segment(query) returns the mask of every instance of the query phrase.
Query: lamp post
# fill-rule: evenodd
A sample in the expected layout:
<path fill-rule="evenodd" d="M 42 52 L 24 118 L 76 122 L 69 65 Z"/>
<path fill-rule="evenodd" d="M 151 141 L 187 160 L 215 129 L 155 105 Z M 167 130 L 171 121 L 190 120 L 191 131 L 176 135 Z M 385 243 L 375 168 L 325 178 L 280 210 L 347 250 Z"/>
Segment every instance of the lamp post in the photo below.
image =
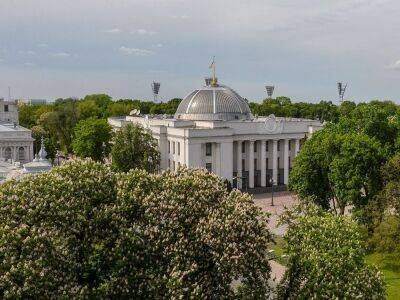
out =
<path fill-rule="evenodd" d="M 272 189 L 272 193 L 271 206 L 274 206 L 274 187 L 275 183 L 273 179 L 271 178 L 269 182 L 270 182 Z"/>

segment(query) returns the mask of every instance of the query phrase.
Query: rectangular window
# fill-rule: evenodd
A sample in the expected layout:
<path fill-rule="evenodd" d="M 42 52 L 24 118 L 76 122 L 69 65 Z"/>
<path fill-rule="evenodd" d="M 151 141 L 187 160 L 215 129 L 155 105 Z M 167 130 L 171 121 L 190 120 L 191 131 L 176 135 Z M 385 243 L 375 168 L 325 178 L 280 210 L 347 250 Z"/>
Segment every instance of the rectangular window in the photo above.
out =
<path fill-rule="evenodd" d="M 4 111 L 7 112 L 9 111 L 9 109 L 8 105 L 4 105 Z"/>
<path fill-rule="evenodd" d="M 291 140 L 288 140 L 288 149 L 290 152 L 291 148 Z"/>
<path fill-rule="evenodd" d="M 212 143 L 206 143 L 206 156 L 212 156 Z"/>
<path fill-rule="evenodd" d="M 269 141 L 266 141 L 266 152 L 270 151 L 269 150 Z"/>
<path fill-rule="evenodd" d="M 178 168 L 182 165 L 180 164 L 182 163 L 178 162 Z"/>
<path fill-rule="evenodd" d="M 245 171 L 245 159 L 242 159 L 242 171 Z"/>
<path fill-rule="evenodd" d="M 175 172 L 176 168 L 176 164 L 174 160 L 173 165 L 173 169 Z"/>
<path fill-rule="evenodd" d="M 281 151 L 280 150 L 281 141 L 279 139 L 277 142 L 277 151 Z"/>
<path fill-rule="evenodd" d="M 259 143 L 255 142 L 254 143 L 254 151 L 256 154 L 257 150 L 257 144 Z"/>
<path fill-rule="evenodd" d="M 177 143 L 178 147 L 178 155 L 180 155 L 180 142 Z"/>
<path fill-rule="evenodd" d="M 245 141 L 243 141 L 242 144 L 242 153 L 245 153 Z"/>
<path fill-rule="evenodd" d="M 171 143 L 173 144 L 173 154 L 175 154 L 175 142 Z"/>
<path fill-rule="evenodd" d="M 267 157 L 266 160 L 266 169 L 269 169 L 269 161 Z"/>
<path fill-rule="evenodd" d="M 171 168 L 171 161 L 172 160 L 168 159 L 168 168 Z"/>
<path fill-rule="evenodd" d="M 257 170 L 257 159 L 254 159 L 254 169 Z"/>
<path fill-rule="evenodd" d="M 278 157 L 277 161 L 278 169 L 280 168 L 280 158 Z"/>
<path fill-rule="evenodd" d="M 168 143 L 168 153 L 171 153 L 171 144 L 169 140 Z"/>
<path fill-rule="evenodd" d="M 212 164 L 210 163 L 206 163 L 206 168 L 208 172 L 212 172 Z"/>

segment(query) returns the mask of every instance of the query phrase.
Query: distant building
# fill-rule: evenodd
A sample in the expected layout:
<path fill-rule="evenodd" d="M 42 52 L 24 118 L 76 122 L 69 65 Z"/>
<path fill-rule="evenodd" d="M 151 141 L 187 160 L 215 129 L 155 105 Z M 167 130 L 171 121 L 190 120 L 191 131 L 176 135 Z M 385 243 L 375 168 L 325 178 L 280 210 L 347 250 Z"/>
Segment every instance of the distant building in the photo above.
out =
<path fill-rule="evenodd" d="M 23 103 L 29 105 L 42 105 L 47 104 L 47 100 L 45 99 L 20 99 L 19 98 L 18 103 Z"/>
<path fill-rule="evenodd" d="M 2 98 L 0 98 L 0 122 L 19 123 L 18 112 L 18 102 L 16 101 L 6 101 Z"/>
<path fill-rule="evenodd" d="M 129 116 L 117 118 L 109 118 L 109 124 L 116 128 L 120 128 L 131 122 L 139 124 L 150 129 L 153 135 L 158 141 L 161 154 L 161 169 L 169 169 L 176 170 L 181 164 L 190 167 L 202 167 L 230 181 L 237 188 L 263 188 L 272 185 L 287 185 L 293 160 L 300 150 L 301 141 L 323 126 L 319 121 L 305 119 L 283 118 L 272 116 L 259 118 L 252 116 L 248 103 L 237 93 L 232 89 L 224 85 L 218 84 L 214 78 L 214 83 L 207 83 L 204 87 L 195 90 L 185 97 L 178 107 L 174 117 L 158 116 Z"/>
<path fill-rule="evenodd" d="M 18 111 L 18 106 L 16 101 L 4 101 L 4 99 L 0 99 L 0 158 L 17 162 L 25 163 L 31 161 L 33 158 L 33 144 L 34 140 L 31 134 L 31 130 L 25 128 L 18 125 L 19 124 Z"/>

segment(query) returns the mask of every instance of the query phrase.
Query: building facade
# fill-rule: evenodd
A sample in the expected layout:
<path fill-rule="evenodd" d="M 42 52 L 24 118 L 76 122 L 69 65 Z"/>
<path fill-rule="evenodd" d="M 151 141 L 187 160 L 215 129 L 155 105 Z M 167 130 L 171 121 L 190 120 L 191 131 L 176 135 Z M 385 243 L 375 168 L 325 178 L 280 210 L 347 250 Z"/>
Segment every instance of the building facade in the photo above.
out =
<path fill-rule="evenodd" d="M 270 186 L 287 184 L 293 160 L 299 151 L 303 140 L 322 127 L 320 121 L 276 117 L 272 115 L 268 117 L 253 117 L 246 101 L 229 87 L 215 83 L 194 91 L 184 98 L 178 108 L 174 117 L 160 116 L 145 116 L 135 115 L 117 118 L 109 118 L 109 123 L 115 128 L 119 128 L 131 122 L 139 124 L 149 129 L 158 141 L 161 155 L 161 169 L 170 169 L 175 170 L 182 165 L 190 167 L 202 167 L 228 180 L 236 187 L 244 189 Z"/>
<path fill-rule="evenodd" d="M 6 101 L 2 98 L 0 98 L 0 122 L 17 123 L 17 125 L 19 121 L 18 112 L 18 102 L 16 101 Z"/>
<path fill-rule="evenodd" d="M 34 140 L 31 135 L 31 130 L 25 128 L 18 125 L 19 124 L 18 109 L 17 101 L 5 101 L 0 98 L 0 158 L 7 160 L 11 160 L 22 163 L 26 163 L 32 161 L 33 157 L 33 144 Z"/>

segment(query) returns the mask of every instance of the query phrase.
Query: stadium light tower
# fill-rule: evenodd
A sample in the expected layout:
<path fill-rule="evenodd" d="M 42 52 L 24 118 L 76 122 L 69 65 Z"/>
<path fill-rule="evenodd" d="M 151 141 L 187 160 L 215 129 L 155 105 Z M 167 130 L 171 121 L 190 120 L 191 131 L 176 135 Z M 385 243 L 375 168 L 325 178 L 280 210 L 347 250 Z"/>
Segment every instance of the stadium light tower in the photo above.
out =
<path fill-rule="evenodd" d="M 271 100 L 274 90 L 275 87 L 272 85 L 268 85 L 265 87 L 267 92 L 268 98 L 270 98 Z"/>
<path fill-rule="evenodd" d="M 160 82 L 153 82 L 151 85 L 153 93 L 154 98 L 154 102 L 157 102 L 157 100 L 160 88 Z"/>
<path fill-rule="evenodd" d="M 347 83 L 345 84 L 341 83 L 343 82 L 338 82 L 337 84 L 338 88 L 339 98 L 339 102 L 343 102 L 345 92 L 347 87 Z"/>

